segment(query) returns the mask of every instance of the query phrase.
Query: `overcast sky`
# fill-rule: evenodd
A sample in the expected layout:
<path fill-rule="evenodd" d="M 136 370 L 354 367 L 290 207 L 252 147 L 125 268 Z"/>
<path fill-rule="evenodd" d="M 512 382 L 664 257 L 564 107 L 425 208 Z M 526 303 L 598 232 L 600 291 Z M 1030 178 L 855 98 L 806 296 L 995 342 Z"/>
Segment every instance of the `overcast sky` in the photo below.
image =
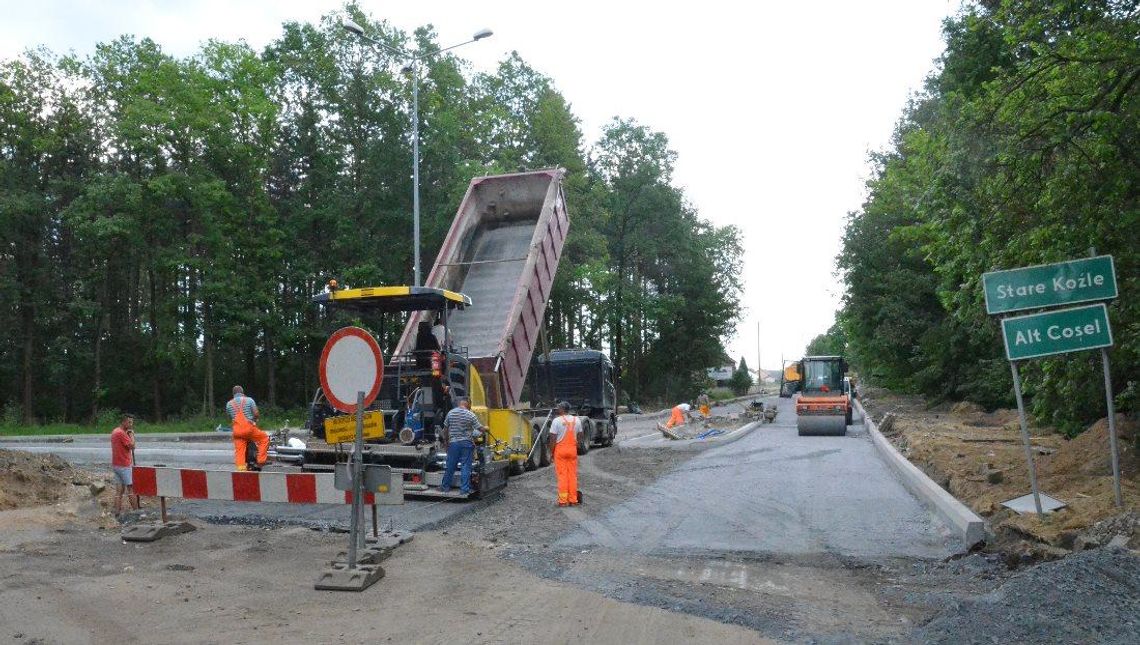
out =
<path fill-rule="evenodd" d="M 813 2 L 632 2 L 584 0 L 568 3 L 541 3 L 512 0 L 399 2 L 364 0 L 360 4 L 369 13 L 407 31 L 428 23 L 435 25 L 443 46 L 464 40 L 481 27 L 493 28 L 495 36 L 461 49 L 477 71 L 489 71 L 512 50 L 553 79 L 580 118 L 588 142 L 612 116 L 631 117 L 666 134 L 679 155 L 676 177 L 702 215 L 717 224 L 735 224 L 743 231 L 745 247 L 745 311 L 729 352 L 756 365 L 758 321 L 763 366 L 779 367 L 781 357 L 799 357 L 809 339 L 829 327 L 843 291 L 833 273 L 846 213 L 861 206 L 868 174 L 867 152 L 885 146 L 909 94 L 918 88 L 942 49 L 941 20 L 959 10 L 958 0 L 828 0 Z M 95 44 L 125 33 L 152 38 L 173 55 L 190 55 L 204 39 L 245 40 L 258 49 L 278 35 L 282 21 L 312 21 L 343 4 L 336 0 L 3 0 L 0 22 L 0 57 L 10 58 L 29 46 L 45 45 L 57 52 L 92 53 Z"/>

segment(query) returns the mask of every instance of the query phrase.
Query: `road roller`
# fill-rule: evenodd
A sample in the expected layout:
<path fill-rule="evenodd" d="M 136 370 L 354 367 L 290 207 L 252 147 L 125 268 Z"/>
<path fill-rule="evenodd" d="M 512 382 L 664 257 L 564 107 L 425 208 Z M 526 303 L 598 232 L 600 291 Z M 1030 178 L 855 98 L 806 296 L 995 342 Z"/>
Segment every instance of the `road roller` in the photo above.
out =
<path fill-rule="evenodd" d="M 843 436 L 852 421 L 852 402 L 844 387 L 844 376 L 848 366 L 844 358 L 837 356 L 806 356 L 799 362 L 800 394 L 796 402 L 797 424 L 798 435 L 817 435 Z"/>

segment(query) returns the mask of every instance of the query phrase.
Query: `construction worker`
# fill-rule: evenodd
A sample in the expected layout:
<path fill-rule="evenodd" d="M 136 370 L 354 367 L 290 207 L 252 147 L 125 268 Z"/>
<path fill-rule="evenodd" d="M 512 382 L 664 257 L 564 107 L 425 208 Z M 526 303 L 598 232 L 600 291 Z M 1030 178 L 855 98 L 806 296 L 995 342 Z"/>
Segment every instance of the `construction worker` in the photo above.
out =
<path fill-rule="evenodd" d="M 480 422 L 475 413 L 471 411 L 471 403 L 469 397 L 459 397 L 458 406 L 449 411 L 444 420 L 443 442 L 447 450 L 447 454 L 443 479 L 439 490 L 444 493 L 449 492 L 457 466 L 460 468 L 460 494 L 467 495 L 471 493 L 471 476 L 475 446 L 475 440 L 482 436 L 482 432 L 487 430 Z"/>
<path fill-rule="evenodd" d="M 123 495 L 127 495 L 131 508 L 138 509 L 138 500 L 133 491 L 132 467 L 134 462 L 133 455 L 135 444 L 133 429 L 133 418 L 128 415 L 124 415 L 119 426 L 112 431 L 111 436 L 112 468 L 116 483 L 116 496 L 114 504 L 114 512 L 117 518 L 123 510 Z"/>
<path fill-rule="evenodd" d="M 678 425 L 684 425 L 688 420 L 692 406 L 688 403 L 682 403 L 672 408 L 672 409 L 670 418 L 665 425 L 666 428 L 672 428 Z"/>
<path fill-rule="evenodd" d="M 256 423 L 259 418 L 259 411 L 255 401 L 250 397 L 244 395 L 243 387 L 235 385 L 233 389 L 234 398 L 226 404 L 226 410 L 232 420 L 232 428 L 234 447 L 234 458 L 236 469 L 240 471 L 248 470 L 247 447 L 248 442 L 253 441 L 257 447 L 257 453 L 256 464 L 252 470 L 260 470 L 266 463 L 268 459 L 269 436 L 257 427 Z"/>
<path fill-rule="evenodd" d="M 700 412 L 705 419 L 710 418 L 711 406 L 710 398 L 707 393 L 703 392 L 698 396 L 697 402 Z"/>
<path fill-rule="evenodd" d="M 577 479 L 578 436 L 583 431 L 577 417 L 570 414 L 570 404 L 564 401 L 557 404 L 556 409 L 557 417 L 552 421 L 550 429 L 550 440 L 554 445 L 554 462 L 558 488 L 558 506 L 576 505 L 580 503 Z"/>

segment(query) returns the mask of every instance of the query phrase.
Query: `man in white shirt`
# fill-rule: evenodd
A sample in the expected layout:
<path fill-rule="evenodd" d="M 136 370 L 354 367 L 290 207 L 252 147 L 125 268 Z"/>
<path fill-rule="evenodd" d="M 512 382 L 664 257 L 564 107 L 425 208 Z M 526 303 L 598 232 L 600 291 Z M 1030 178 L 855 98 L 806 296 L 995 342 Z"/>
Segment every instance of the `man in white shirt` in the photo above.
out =
<path fill-rule="evenodd" d="M 553 419 L 550 429 L 550 439 L 554 447 L 554 462 L 558 488 L 558 506 L 576 505 L 580 503 L 577 479 L 577 453 L 578 437 L 582 432 L 582 425 L 579 418 L 570 414 L 570 405 L 564 401 L 557 404 L 555 412 L 557 416 Z"/>

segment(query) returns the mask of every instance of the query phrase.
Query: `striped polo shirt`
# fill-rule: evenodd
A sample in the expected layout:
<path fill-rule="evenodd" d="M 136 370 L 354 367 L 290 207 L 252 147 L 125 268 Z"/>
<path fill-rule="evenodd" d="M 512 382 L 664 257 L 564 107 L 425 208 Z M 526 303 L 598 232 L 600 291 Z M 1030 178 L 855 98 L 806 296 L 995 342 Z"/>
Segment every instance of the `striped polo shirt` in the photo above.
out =
<path fill-rule="evenodd" d="M 444 423 L 448 431 L 448 439 L 450 443 L 465 441 L 473 442 L 475 430 L 481 425 L 475 413 L 468 409 L 461 407 L 455 407 L 446 415 Z"/>
<path fill-rule="evenodd" d="M 239 395 L 226 404 L 226 410 L 231 420 L 236 419 L 236 406 L 239 399 L 242 406 L 242 410 L 247 420 L 252 422 L 257 410 L 257 406 L 253 398 L 243 395 Z"/>

